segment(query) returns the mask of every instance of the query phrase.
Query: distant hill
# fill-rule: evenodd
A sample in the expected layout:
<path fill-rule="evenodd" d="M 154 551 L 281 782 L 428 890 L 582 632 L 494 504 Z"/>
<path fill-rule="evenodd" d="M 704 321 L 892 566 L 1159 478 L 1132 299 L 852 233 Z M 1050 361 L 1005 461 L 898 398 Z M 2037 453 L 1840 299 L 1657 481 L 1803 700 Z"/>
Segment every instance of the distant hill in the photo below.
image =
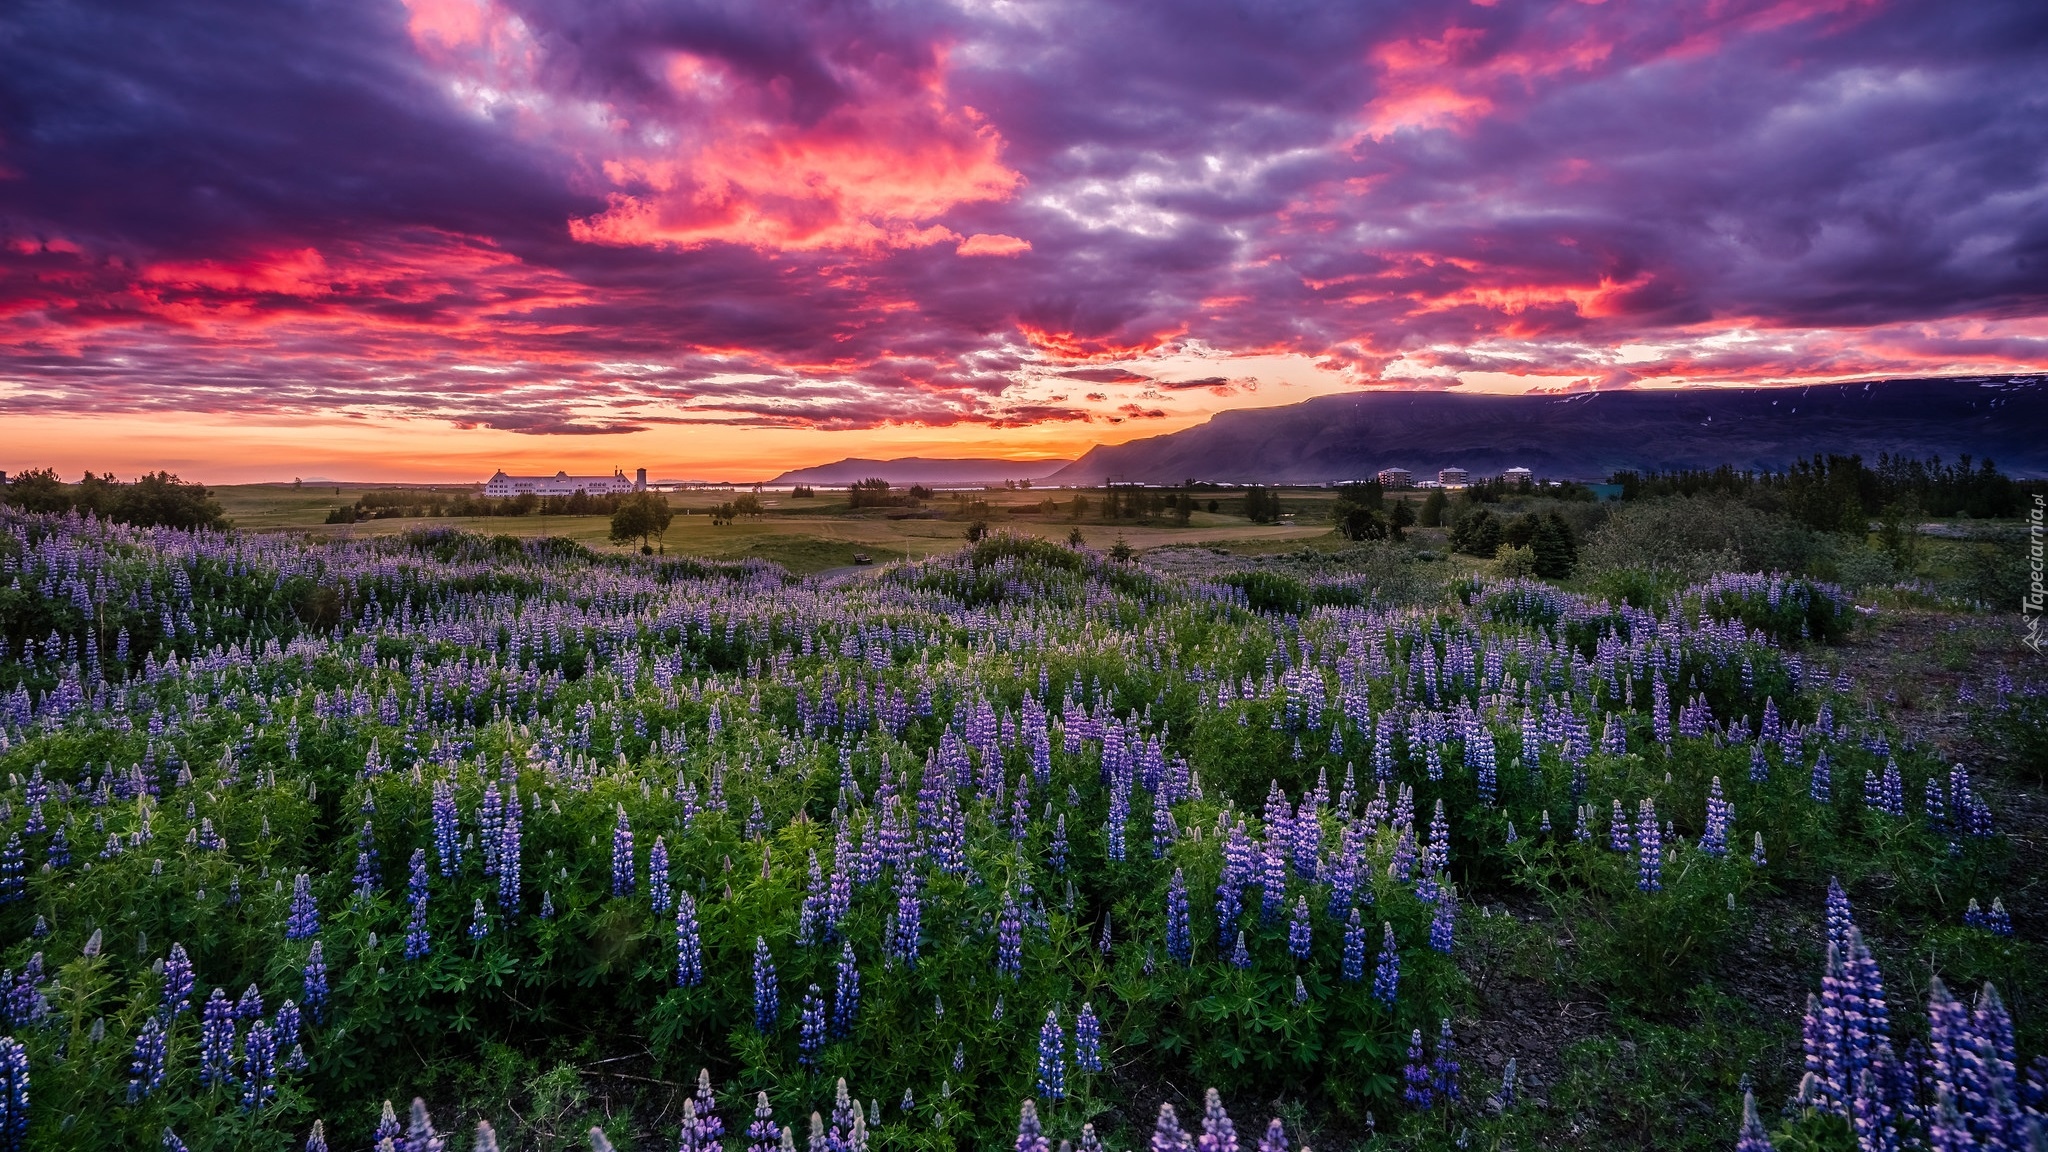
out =
<path fill-rule="evenodd" d="M 899 485 L 957 486 L 999 484 L 1005 480 L 1039 480 L 1071 464 L 1065 460 L 1020 461 L 990 458 L 968 458 L 948 459 L 913 457 L 884 460 L 849 458 L 830 464 L 785 472 L 767 483 L 777 486 L 796 484 L 841 487 L 875 476 Z"/>
<path fill-rule="evenodd" d="M 1167 484 L 1196 480 L 1310 483 L 1366 478 L 1387 467 L 1404 467 L 1423 480 L 1445 467 L 1463 467 L 1476 477 L 1525 466 L 1544 478 L 1599 480 L 1620 469 L 1698 468 L 1730 464 L 1742 469 L 1775 469 L 1816 453 L 1992 458 L 2009 476 L 2048 477 L 2048 375 L 1894 380 L 1844 385 L 1622 391 L 1510 396 L 1434 391 L 1373 391 L 1327 396 L 1286 407 L 1223 412 L 1205 423 L 1176 433 L 1093 449 L 1046 480 L 1051 485 L 1092 485 L 1108 481 Z"/>

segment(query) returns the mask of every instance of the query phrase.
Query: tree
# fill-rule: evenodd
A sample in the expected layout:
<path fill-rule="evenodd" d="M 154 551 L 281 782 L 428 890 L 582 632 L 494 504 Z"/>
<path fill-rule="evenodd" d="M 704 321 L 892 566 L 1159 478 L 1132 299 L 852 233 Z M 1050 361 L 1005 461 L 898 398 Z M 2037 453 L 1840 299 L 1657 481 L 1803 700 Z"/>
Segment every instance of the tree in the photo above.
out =
<path fill-rule="evenodd" d="M 1483 506 L 1470 509 L 1453 524 L 1450 533 L 1450 546 L 1455 551 L 1487 558 L 1492 558 L 1502 542 L 1502 528 L 1500 520 Z"/>
<path fill-rule="evenodd" d="M 224 510 L 206 486 L 181 481 L 175 474 L 161 471 L 145 475 L 134 483 L 121 487 L 112 512 L 113 518 L 136 526 L 158 526 L 182 529 L 205 528 L 222 529 L 228 524 Z"/>
<path fill-rule="evenodd" d="M 985 520 L 977 519 L 970 523 L 966 530 L 965 535 L 970 544 L 978 544 L 988 536 L 988 526 Z"/>
<path fill-rule="evenodd" d="M 1530 548 L 1503 543 L 1497 547 L 1494 557 L 1496 574 L 1504 578 L 1526 577 L 1536 571 L 1536 560 L 1534 552 Z"/>
<path fill-rule="evenodd" d="M 1877 539 L 1878 546 L 1890 559 L 1897 570 L 1904 575 L 1910 575 L 1916 567 L 1919 554 L 1919 537 L 1917 525 L 1921 513 L 1918 504 L 1910 495 L 1888 504 L 1881 513 Z"/>
<path fill-rule="evenodd" d="M 731 524 L 736 515 L 734 504 L 728 501 L 715 506 L 709 510 L 709 514 L 715 527 Z"/>
<path fill-rule="evenodd" d="M 1560 579 L 1570 575 L 1577 563 L 1577 546 L 1575 536 L 1569 524 L 1557 513 L 1551 513 L 1535 525 L 1529 546 L 1533 554 L 1534 574 L 1550 579 Z"/>
<path fill-rule="evenodd" d="M 640 541 L 643 551 L 651 550 L 650 539 L 661 539 L 672 520 L 673 514 L 665 498 L 653 492 L 637 492 L 622 498 L 611 517 L 610 538 L 613 543 L 626 543 L 636 538 Z"/>
<path fill-rule="evenodd" d="M 1089 501 L 1085 495 L 1077 493 L 1072 500 L 1070 507 L 1070 517 L 1077 521 L 1085 517 L 1089 510 Z"/>
<path fill-rule="evenodd" d="M 1120 563 L 1129 562 L 1135 555 L 1135 551 L 1122 535 L 1118 535 L 1109 551 L 1109 556 L 1114 560 Z"/>
<path fill-rule="evenodd" d="M 1393 501 L 1390 517 L 1390 538 L 1397 542 L 1405 540 L 1404 528 L 1414 525 L 1416 518 L 1410 502 L 1404 499 Z"/>
<path fill-rule="evenodd" d="M 26 470 L 15 475 L 6 487 L 4 494 L 6 503 L 30 513 L 60 513 L 71 508 L 70 494 L 54 469 L 44 468 Z"/>
<path fill-rule="evenodd" d="M 1424 500 L 1420 515 L 1420 524 L 1424 527 L 1439 527 L 1443 525 L 1445 512 L 1448 505 L 1448 498 L 1441 488 L 1432 490 Z"/>
<path fill-rule="evenodd" d="M 1281 518 L 1282 510 L 1278 497 L 1264 487 L 1254 486 L 1246 490 L 1246 515 L 1252 522 L 1262 524 L 1275 523 Z"/>
<path fill-rule="evenodd" d="M 1332 516 L 1340 533 L 1352 541 L 1382 540 L 1388 536 L 1388 527 L 1382 512 L 1383 494 L 1380 486 L 1375 482 L 1367 484 L 1351 484 L 1342 486 L 1332 511 Z"/>
<path fill-rule="evenodd" d="M 758 495 L 747 493 L 737 497 L 733 504 L 736 514 L 758 518 L 765 515 L 765 508 Z"/>
<path fill-rule="evenodd" d="M 1066 540 L 1070 548 L 1078 549 L 1084 546 L 1085 538 L 1080 528 L 1077 526 L 1070 529 Z"/>

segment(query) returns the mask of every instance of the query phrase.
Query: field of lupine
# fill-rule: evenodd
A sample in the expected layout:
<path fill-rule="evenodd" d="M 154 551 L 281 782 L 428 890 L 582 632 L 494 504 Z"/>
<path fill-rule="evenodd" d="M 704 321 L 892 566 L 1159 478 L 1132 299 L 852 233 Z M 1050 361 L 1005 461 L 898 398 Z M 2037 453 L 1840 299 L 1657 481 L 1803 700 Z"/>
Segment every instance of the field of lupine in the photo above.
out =
<path fill-rule="evenodd" d="M 1803 1079 L 1760 1067 L 1708 1122 L 1722 1147 L 1941 1149 L 2038 1147 L 2041 1021 L 2009 1013 L 1996 991 L 1894 970 L 1894 996 L 1834 875 L 1884 878 L 1884 916 L 1924 923 L 1969 899 L 1966 980 L 2020 956 L 1999 892 L 2013 853 L 1970 766 L 1940 762 L 1851 696 L 1832 648 L 1854 619 L 1841 590 L 1797 577 L 1726 574 L 1643 609 L 1523 581 L 1465 580 L 1434 603 L 1384 604 L 1364 581 L 1317 583 L 1292 611 L 1252 578 L 1172 576 L 1102 555 L 1000 536 L 950 556 L 839 582 L 796 581 L 774 566 L 594 555 L 572 544 L 437 532 L 327 543 L 0 514 L 0 964 L 0 1150 L 438 1148 L 918 1149 L 1492 1147 L 1574 1143 L 1515 1072 L 1472 1062 L 1475 954 L 1536 919 L 1566 927 L 1608 996 L 1654 1016 L 1738 959 L 1762 901 L 1825 891 L 1825 949 L 1809 972 Z"/>

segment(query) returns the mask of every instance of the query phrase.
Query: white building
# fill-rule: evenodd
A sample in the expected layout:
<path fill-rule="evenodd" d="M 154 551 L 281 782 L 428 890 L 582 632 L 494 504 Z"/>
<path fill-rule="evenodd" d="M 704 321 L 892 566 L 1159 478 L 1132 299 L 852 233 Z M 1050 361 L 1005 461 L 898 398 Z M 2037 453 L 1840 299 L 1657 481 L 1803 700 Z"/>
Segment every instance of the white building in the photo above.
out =
<path fill-rule="evenodd" d="M 1438 483 L 1444 487 L 1461 486 L 1469 483 L 1469 475 L 1466 469 L 1453 467 L 1440 469 L 1438 476 Z"/>
<path fill-rule="evenodd" d="M 1379 472 L 1377 478 L 1382 487 L 1390 490 L 1411 488 L 1414 482 L 1412 474 L 1406 468 L 1390 467 Z"/>
<path fill-rule="evenodd" d="M 1502 479 L 1511 485 L 1527 482 L 1533 479 L 1533 471 L 1523 467 L 1514 467 L 1506 470 L 1502 473 Z"/>
<path fill-rule="evenodd" d="M 559 470 L 554 476 L 510 476 L 500 469 L 485 482 L 484 495 L 491 497 L 513 497 L 529 493 L 538 496 L 568 496 L 580 491 L 590 495 L 622 494 L 646 490 L 646 470 L 638 469 L 634 478 L 628 478 L 619 468 L 610 476 L 572 476 Z"/>

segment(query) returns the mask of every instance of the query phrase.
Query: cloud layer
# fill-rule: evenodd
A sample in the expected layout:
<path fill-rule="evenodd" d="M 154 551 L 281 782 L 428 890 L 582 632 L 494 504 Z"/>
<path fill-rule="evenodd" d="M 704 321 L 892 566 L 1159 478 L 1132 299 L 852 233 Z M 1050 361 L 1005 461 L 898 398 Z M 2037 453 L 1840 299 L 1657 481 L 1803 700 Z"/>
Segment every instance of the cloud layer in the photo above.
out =
<path fill-rule="evenodd" d="M 1155 420 L 1192 396 L 1228 404 L 1259 384 L 1228 360 L 1294 355 L 1354 382 L 1442 386 L 1503 380 L 1582 388 L 1656 381 L 1776 380 L 2048 367 L 2048 9 L 2020 0 L 1674 0 L 1670 4 L 1032 0 L 581 3 L 570 0 L 210 0 L 140 8 L 27 0 L 0 27 L 0 413 L 248 413 L 295 419 L 409 417 L 538 434 L 604 434 L 678 423 L 851 428 Z"/>

